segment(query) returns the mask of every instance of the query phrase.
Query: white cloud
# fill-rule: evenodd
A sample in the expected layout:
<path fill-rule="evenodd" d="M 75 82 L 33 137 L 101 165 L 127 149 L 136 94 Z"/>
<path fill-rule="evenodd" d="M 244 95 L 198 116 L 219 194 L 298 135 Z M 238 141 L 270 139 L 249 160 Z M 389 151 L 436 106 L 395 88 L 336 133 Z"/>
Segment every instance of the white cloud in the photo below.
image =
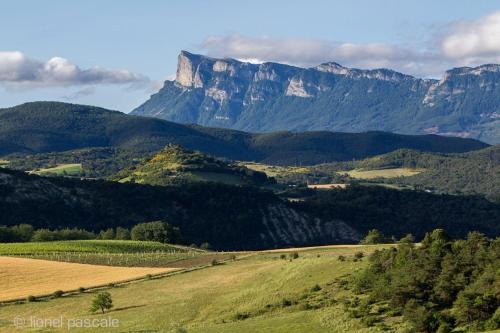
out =
<path fill-rule="evenodd" d="M 451 58 L 458 59 L 466 63 L 489 62 L 487 61 L 500 62 L 500 11 L 498 11 L 474 21 L 463 21 L 452 24 L 441 42 L 441 48 L 444 55 Z"/>
<path fill-rule="evenodd" d="M 308 67 L 317 65 L 324 62 L 335 61 L 347 66 L 365 68 L 375 68 L 386 67 L 417 75 L 435 75 L 437 68 L 435 54 L 424 51 L 419 52 L 382 43 L 372 43 L 364 44 L 344 43 L 318 39 L 292 38 L 249 37 L 238 35 L 229 36 L 213 36 L 206 39 L 201 46 L 210 55 L 216 57 L 229 57 L 246 60 L 250 59 L 255 63 L 266 61 L 279 62 Z"/>
<path fill-rule="evenodd" d="M 405 47 L 383 43 L 366 43 L 362 44 L 307 38 L 288 38 L 252 37 L 237 35 L 207 37 L 201 46 L 210 56 L 219 57 L 230 57 L 238 59 L 250 59 L 254 62 L 272 61 L 307 67 L 314 66 L 324 62 L 335 61 L 348 67 L 369 68 L 389 68 L 413 75 L 425 77 L 434 77 L 441 76 L 444 71 L 453 67 L 468 66 L 475 66 L 487 63 L 500 63 L 500 11 L 484 16 L 474 21 L 466 21 L 452 22 L 447 30 L 438 38 L 429 38 L 429 42 L 425 45 L 416 45 Z"/>
<path fill-rule="evenodd" d="M 17 88 L 30 87 L 65 86 L 89 85 L 104 84 L 122 84 L 134 86 L 139 86 L 148 83 L 149 79 L 145 76 L 122 69 L 117 70 L 102 68 L 97 66 L 86 69 L 81 68 L 64 58 L 58 57 L 54 57 L 45 62 L 38 60 L 29 58 L 21 52 L 17 51 L 13 52 L 0 52 L 0 82 L 9 87 Z"/>

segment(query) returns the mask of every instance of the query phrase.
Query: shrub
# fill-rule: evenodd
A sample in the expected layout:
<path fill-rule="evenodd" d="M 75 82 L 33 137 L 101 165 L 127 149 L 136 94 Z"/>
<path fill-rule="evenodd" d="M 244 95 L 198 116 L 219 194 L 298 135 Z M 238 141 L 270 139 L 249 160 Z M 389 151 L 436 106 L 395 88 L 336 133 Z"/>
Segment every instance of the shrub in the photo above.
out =
<path fill-rule="evenodd" d="M 211 263 L 212 266 L 215 266 L 219 264 L 219 262 L 215 259 L 213 259 Z"/>
<path fill-rule="evenodd" d="M 391 240 L 384 236 L 381 232 L 376 229 L 371 229 L 368 233 L 363 240 L 360 241 L 360 244 L 380 244 L 390 242 L 390 241 Z"/>
<path fill-rule="evenodd" d="M 364 257 L 364 253 L 362 252 L 357 252 L 354 254 L 354 258 L 360 260 L 358 259 L 362 259 Z"/>
<path fill-rule="evenodd" d="M 287 307 L 292 305 L 292 301 L 286 298 L 283 298 L 281 303 L 282 307 Z"/>
<path fill-rule="evenodd" d="M 85 292 L 86 289 L 84 287 L 80 287 L 79 286 L 78 291 L 81 293 Z"/>
<path fill-rule="evenodd" d="M 322 289 L 319 284 L 317 284 L 311 288 L 311 291 L 314 292 L 320 291 Z"/>
<path fill-rule="evenodd" d="M 117 227 L 116 230 L 115 235 L 115 239 L 120 240 L 130 240 L 131 238 L 131 234 L 129 230 L 125 228 L 119 227 Z"/>
<path fill-rule="evenodd" d="M 58 290 L 56 291 L 52 294 L 53 298 L 58 298 L 63 296 L 64 292 L 62 290 Z"/>
<path fill-rule="evenodd" d="M 205 242 L 201 244 L 199 248 L 203 250 L 211 250 L 212 248 L 213 247 L 209 244 L 211 243 Z"/>
<path fill-rule="evenodd" d="M 338 261 L 344 262 L 346 259 L 346 257 L 342 255 L 339 255 L 338 257 Z"/>
<path fill-rule="evenodd" d="M 237 320 L 244 320 L 250 317 L 250 314 L 246 312 L 242 313 L 238 312 L 234 315 L 234 319 Z"/>
<path fill-rule="evenodd" d="M 300 257 L 299 256 L 298 252 L 292 252 L 294 253 L 290 254 L 290 256 L 292 259 L 296 259 Z"/>
<path fill-rule="evenodd" d="M 282 260 L 286 259 L 286 255 L 285 254 L 281 254 L 280 257 L 280 259 L 284 259 Z"/>
<path fill-rule="evenodd" d="M 36 299 L 33 295 L 29 295 L 27 298 L 27 302 L 35 302 L 36 300 Z"/>

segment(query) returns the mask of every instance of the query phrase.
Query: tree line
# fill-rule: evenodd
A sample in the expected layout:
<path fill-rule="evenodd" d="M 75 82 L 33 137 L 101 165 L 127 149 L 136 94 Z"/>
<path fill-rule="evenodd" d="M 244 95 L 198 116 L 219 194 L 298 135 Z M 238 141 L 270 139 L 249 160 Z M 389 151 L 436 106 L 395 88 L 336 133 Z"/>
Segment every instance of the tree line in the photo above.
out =
<path fill-rule="evenodd" d="M 130 229 L 122 227 L 108 228 L 97 233 L 83 229 L 77 228 L 49 229 L 45 228 L 35 229 L 31 224 L 22 224 L 11 226 L 0 226 L 0 243 L 27 242 L 37 242 L 98 239 L 105 240 L 124 240 L 147 241 L 155 241 L 163 243 L 181 243 L 182 240 L 179 228 L 175 227 L 164 221 L 154 221 L 152 222 L 140 223 L 134 226 Z"/>

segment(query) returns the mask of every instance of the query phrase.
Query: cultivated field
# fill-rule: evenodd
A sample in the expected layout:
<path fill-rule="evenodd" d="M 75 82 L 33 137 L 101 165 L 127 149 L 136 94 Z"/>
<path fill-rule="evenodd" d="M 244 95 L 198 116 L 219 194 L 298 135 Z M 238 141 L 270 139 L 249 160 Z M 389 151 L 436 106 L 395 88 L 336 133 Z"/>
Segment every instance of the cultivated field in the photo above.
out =
<path fill-rule="evenodd" d="M 142 277 L 148 274 L 157 274 L 175 270 L 175 268 L 148 268 L 126 267 L 114 267 L 57 262 L 51 261 L 9 257 L 0 257 L 0 284 L 2 287 L 0 291 L 0 301 L 26 297 L 30 295 L 36 296 L 50 294 L 57 290 L 61 290 L 65 291 L 77 289 L 80 287 L 88 288 L 93 286 Z"/>
<path fill-rule="evenodd" d="M 286 166 L 288 167 L 280 166 L 268 165 L 260 163 L 248 162 L 241 162 L 240 164 L 250 169 L 266 173 L 267 176 L 271 177 L 284 176 L 288 174 L 297 173 L 305 173 L 309 172 L 309 169 L 305 167 L 300 167 Z"/>
<path fill-rule="evenodd" d="M 400 168 L 393 168 L 391 169 L 387 169 L 365 170 L 353 170 L 346 172 L 350 177 L 361 179 L 389 178 L 402 177 L 413 176 L 424 171 L 420 169 Z"/>
<path fill-rule="evenodd" d="M 75 175 L 81 173 L 83 169 L 81 164 L 61 164 L 59 165 L 51 168 L 47 168 L 36 170 L 31 171 L 30 173 L 40 175 L 47 175 L 51 174 L 60 175 L 69 175 L 67 176 Z"/>
<path fill-rule="evenodd" d="M 0 244 L 0 255 L 65 262 L 99 265 L 130 267 L 158 267 L 183 268 L 206 264 L 214 260 L 225 260 L 231 256 L 226 253 L 209 252 L 187 247 L 151 242 L 122 241 L 118 240 L 85 240 L 81 241 L 70 241 L 40 242 Z"/>

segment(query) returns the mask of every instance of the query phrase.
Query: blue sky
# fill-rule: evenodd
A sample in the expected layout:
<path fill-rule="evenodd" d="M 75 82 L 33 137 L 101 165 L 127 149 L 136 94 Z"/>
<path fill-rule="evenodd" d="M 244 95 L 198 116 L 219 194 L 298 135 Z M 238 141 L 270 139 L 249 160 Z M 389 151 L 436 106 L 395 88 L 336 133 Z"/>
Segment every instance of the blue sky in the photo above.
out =
<path fill-rule="evenodd" d="M 0 108 L 36 100 L 54 100 L 95 105 L 127 112 L 147 99 L 163 80 L 175 73 L 177 55 L 181 49 L 216 56 L 225 56 L 262 61 L 280 61 L 307 67 L 328 60 L 355 67 L 388 67 L 419 76 L 438 76 L 448 67 L 494 62 L 500 60 L 500 1 L 441 0 L 402 1 L 398 0 L 292 1 L 269 0 L 237 1 L 216 0 L 150 1 L 103 0 L 69 1 L 16 0 L 0 2 Z"/>

